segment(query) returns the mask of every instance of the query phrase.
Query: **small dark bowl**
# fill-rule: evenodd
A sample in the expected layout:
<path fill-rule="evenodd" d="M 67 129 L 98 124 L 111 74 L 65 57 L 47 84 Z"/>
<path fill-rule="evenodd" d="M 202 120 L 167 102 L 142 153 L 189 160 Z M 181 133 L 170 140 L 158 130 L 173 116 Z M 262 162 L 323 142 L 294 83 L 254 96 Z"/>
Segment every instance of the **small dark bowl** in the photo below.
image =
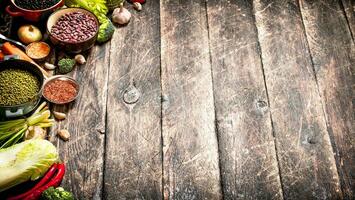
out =
<path fill-rule="evenodd" d="M 86 50 L 90 49 L 95 43 L 98 35 L 99 29 L 99 23 L 97 18 L 94 14 L 87 10 L 80 8 L 64 8 L 66 9 L 61 9 L 55 12 L 48 18 L 47 25 L 47 31 L 50 39 L 53 44 L 57 47 L 69 53 L 79 53 Z M 60 17 L 68 13 L 72 13 L 73 12 L 81 12 L 89 15 L 94 18 L 97 26 L 96 28 L 96 32 L 92 37 L 87 39 L 87 40 L 76 42 L 68 42 L 60 40 L 51 34 L 51 30 Z"/>
<path fill-rule="evenodd" d="M 4 119 L 19 117 L 25 115 L 29 113 L 35 109 L 39 103 L 42 96 L 43 85 L 44 79 L 43 73 L 38 69 L 38 67 L 31 63 L 27 61 L 19 60 L 7 60 L 5 61 L 1 61 L 0 64 L 0 71 L 7 69 L 22 69 L 30 72 L 37 77 L 41 85 L 40 90 L 31 100 L 25 103 L 16 105 L 8 106 L 0 106 L 0 121 Z"/>

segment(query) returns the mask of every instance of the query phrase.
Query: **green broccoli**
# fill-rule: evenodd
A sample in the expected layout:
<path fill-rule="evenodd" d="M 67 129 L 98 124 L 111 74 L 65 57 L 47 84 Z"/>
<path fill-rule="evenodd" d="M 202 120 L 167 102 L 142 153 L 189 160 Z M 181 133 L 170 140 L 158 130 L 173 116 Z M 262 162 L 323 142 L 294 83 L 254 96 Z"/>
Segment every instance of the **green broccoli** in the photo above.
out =
<path fill-rule="evenodd" d="M 100 26 L 98 35 L 97 42 L 102 43 L 103 43 L 111 39 L 114 33 L 115 29 L 115 28 L 111 21 L 107 18 L 106 18 L 102 20 L 103 22 Z"/>
<path fill-rule="evenodd" d="M 61 74 L 65 74 L 68 73 L 72 71 L 75 65 L 75 60 L 73 59 L 68 58 L 64 58 L 60 60 L 59 59 L 58 66 L 59 71 Z"/>
<path fill-rule="evenodd" d="M 74 197 L 72 193 L 64 190 L 64 188 L 60 187 L 55 188 L 53 187 L 49 187 L 48 189 L 43 192 L 40 198 L 40 200 L 74 200 Z"/>

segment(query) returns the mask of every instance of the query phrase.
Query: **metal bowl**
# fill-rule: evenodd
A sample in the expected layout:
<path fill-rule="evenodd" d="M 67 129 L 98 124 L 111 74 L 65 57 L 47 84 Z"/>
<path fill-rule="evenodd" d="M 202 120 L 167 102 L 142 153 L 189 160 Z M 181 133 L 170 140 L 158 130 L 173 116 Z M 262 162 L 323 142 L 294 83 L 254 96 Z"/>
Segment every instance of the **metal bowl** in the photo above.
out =
<path fill-rule="evenodd" d="M 47 24 L 47 32 L 49 36 L 51 42 L 57 47 L 70 53 L 79 53 L 83 51 L 87 50 L 94 46 L 95 43 L 98 35 L 99 29 L 99 22 L 97 18 L 94 14 L 87 10 L 80 8 L 64 8 L 66 9 L 62 9 L 58 10 L 51 15 L 48 19 Z M 96 33 L 91 37 L 83 41 L 75 42 L 69 42 L 63 41 L 57 38 L 51 34 L 51 29 L 62 16 L 69 13 L 73 13 L 74 12 L 81 12 L 86 14 L 89 15 L 95 19 L 96 25 Z"/>
<path fill-rule="evenodd" d="M 33 64 L 27 61 L 19 60 L 8 60 L 0 62 L 0 71 L 6 69 L 22 69 L 30 72 L 34 74 L 38 79 L 40 83 L 41 87 L 40 91 L 29 101 L 25 103 L 17 105 L 7 106 L 0 106 L 0 120 L 4 120 L 5 119 L 19 117 L 25 115 L 29 113 L 35 109 L 39 103 L 42 95 L 43 86 L 44 78 L 43 73 Z"/>
<path fill-rule="evenodd" d="M 45 96 L 45 94 L 43 92 L 45 90 L 42 90 L 42 93 L 43 97 L 48 101 L 55 104 L 61 105 L 69 103 L 73 101 L 78 97 L 79 93 L 80 87 L 76 80 L 68 76 L 64 75 L 56 75 L 49 78 L 44 82 L 43 87 L 44 89 L 47 84 L 56 80 L 59 80 L 68 81 L 74 84 L 75 87 L 77 91 L 76 95 L 71 99 L 65 102 L 58 102 L 51 99 Z"/>

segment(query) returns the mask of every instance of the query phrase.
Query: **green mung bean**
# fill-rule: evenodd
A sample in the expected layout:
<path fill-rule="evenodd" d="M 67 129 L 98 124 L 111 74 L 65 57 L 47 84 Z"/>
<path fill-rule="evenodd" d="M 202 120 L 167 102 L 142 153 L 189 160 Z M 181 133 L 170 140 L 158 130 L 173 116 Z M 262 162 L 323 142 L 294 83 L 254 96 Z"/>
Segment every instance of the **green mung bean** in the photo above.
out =
<path fill-rule="evenodd" d="M 19 69 L 7 69 L 0 72 L 0 106 L 11 106 L 25 103 L 30 101 L 34 99 L 40 89 L 40 83 L 37 77 L 31 73 L 27 71 Z"/>

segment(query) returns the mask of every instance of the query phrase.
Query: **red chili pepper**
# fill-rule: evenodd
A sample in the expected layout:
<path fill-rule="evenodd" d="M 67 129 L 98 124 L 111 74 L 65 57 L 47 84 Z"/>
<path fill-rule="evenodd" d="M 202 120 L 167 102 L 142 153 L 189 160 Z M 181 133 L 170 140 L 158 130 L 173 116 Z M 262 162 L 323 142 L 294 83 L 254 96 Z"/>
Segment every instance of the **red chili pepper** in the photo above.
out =
<path fill-rule="evenodd" d="M 61 163 L 57 165 L 57 170 L 58 168 L 57 174 L 53 177 L 51 181 L 50 181 L 42 187 L 38 188 L 29 195 L 24 198 L 23 200 L 36 200 L 40 197 L 42 193 L 50 187 L 58 187 L 60 184 L 64 176 L 65 172 L 65 165 Z"/>
<path fill-rule="evenodd" d="M 45 185 L 57 170 L 57 165 L 55 162 L 46 173 L 45 175 L 33 188 L 26 192 L 22 194 L 12 197 L 8 198 L 7 200 L 20 200 L 24 198 L 35 191 L 35 190 L 44 185 Z"/>
<path fill-rule="evenodd" d="M 129 1 L 133 3 L 137 2 L 143 4 L 147 1 L 145 0 L 131 0 Z"/>

